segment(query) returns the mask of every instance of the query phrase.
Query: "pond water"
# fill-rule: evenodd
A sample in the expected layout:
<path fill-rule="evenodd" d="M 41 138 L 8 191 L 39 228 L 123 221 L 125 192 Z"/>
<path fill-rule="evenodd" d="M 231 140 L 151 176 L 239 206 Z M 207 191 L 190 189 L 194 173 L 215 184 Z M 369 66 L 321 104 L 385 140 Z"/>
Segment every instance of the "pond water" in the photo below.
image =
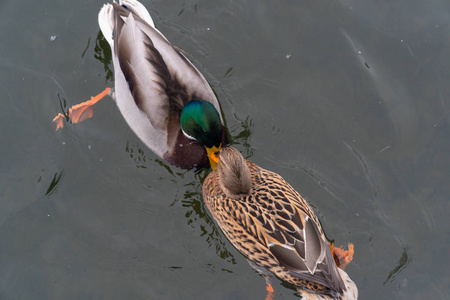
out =
<path fill-rule="evenodd" d="M 355 244 L 354 261 L 345 269 L 358 286 L 361 299 L 450 299 L 450 201 L 450 100 L 450 4 L 445 1 L 340 0 L 336 1 L 184 1 L 141 1 L 149 10 L 157 26 L 173 44 L 181 47 L 209 81 L 219 98 L 233 145 L 254 162 L 281 175 L 310 202 L 320 219 L 328 237 L 338 245 Z M 109 49 L 98 28 L 97 15 L 104 1 L 21 1 L 3 0 L 0 4 L 0 141 L 0 299 L 265 299 L 265 281 L 228 242 L 205 208 L 201 194 L 201 183 L 209 170 L 187 171 L 168 165 L 146 148 L 127 126 L 112 100 L 102 100 L 94 109 L 94 118 L 77 125 L 68 125 L 56 133 L 52 118 L 63 109 L 88 99 L 113 83 Z M 276 299 L 297 299 L 295 291 L 275 281 Z"/>

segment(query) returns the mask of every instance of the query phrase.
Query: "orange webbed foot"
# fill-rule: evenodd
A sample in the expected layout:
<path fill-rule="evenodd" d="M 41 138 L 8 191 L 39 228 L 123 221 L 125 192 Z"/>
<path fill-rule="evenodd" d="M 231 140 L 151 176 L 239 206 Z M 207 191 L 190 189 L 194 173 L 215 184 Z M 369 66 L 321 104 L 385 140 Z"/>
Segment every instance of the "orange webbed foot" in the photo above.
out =
<path fill-rule="evenodd" d="M 329 244 L 331 251 L 337 266 L 343 269 L 353 260 L 354 249 L 354 245 L 352 243 L 348 243 L 348 250 L 345 250 L 334 246 L 334 243 L 330 243 L 332 244 Z"/>
<path fill-rule="evenodd" d="M 271 284 L 269 283 L 268 282 L 266 287 L 267 293 L 267 295 L 265 299 L 266 300 L 273 300 L 274 296 L 274 290 Z"/>
<path fill-rule="evenodd" d="M 52 122 L 56 123 L 56 130 L 60 129 L 58 128 L 63 128 L 64 122 L 63 124 L 63 120 L 65 117 L 63 114 L 59 113 L 53 120 Z"/>
<path fill-rule="evenodd" d="M 69 110 L 68 117 L 72 119 L 73 124 L 81 122 L 87 119 L 92 118 L 93 114 L 93 110 L 92 106 L 109 94 L 110 88 L 107 88 L 99 94 L 93 97 L 89 100 L 79 104 L 72 106 Z M 56 123 L 57 128 L 55 129 L 63 128 L 63 120 L 65 116 L 60 113 L 52 121 Z"/>

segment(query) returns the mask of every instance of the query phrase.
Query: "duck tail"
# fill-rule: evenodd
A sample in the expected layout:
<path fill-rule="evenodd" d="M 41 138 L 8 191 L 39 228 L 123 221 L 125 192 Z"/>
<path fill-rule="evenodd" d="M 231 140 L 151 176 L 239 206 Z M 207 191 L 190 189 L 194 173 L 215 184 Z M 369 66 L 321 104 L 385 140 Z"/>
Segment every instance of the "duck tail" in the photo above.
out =
<path fill-rule="evenodd" d="M 99 26 L 106 40 L 107 40 L 111 47 L 113 47 L 113 41 L 114 23 L 115 25 L 114 16 L 115 18 L 114 8 L 112 4 L 104 4 L 99 13 L 98 18 Z M 119 4 L 127 10 L 140 18 L 153 28 L 155 28 L 154 23 L 149 13 L 145 7 L 139 2 L 135 0 L 119 0 Z"/>
<path fill-rule="evenodd" d="M 153 21 L 148 11 L 139 1 L 135 0 L 119 0 L 119 4 L 124 7 L 135 15 L 139 17 L 147 23 L 152 27 L 155 28 L 154 22 Z"/>
<path fill-rule="evenodd" d="M 114 17 L 114 9 L 112 5 L 110 4 L 104 4 L 99 13 L 98 18 L 99 26 L 103 34 L 103 35 L 110 45 L 112 49 L 113 46 L 113 39 Z"/>
<path fill-rule="evenodd" d="M 346 272 L 339 268 L 337 268 L 344 282 L 346 289 L 343 294 L 343 295 L 342 299 L 349 300 L 354 300 L 358 299 L 358 290 L 355 283 L 352 281 Z"/>

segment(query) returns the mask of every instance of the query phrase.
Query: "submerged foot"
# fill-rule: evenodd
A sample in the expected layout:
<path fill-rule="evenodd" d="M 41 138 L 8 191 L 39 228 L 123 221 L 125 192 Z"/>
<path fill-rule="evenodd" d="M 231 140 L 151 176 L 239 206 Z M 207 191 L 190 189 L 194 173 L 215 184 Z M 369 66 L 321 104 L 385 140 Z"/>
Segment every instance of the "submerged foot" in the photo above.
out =
<path fill-rule="evenodd" d="M 329 245 L 335 261 L 337 266 L 343 269 L 353 260 L 354 249 L 354 245 L 352 243 L 348 243 L 348 250 L 345 250 L 334 246 L 334 243 L 329 244 Z"/>
<path fill-rule="evenodd" d="M 56 123 L 56 130 L 63 127 L 64 124 L 63 121 L 64 118 L 70 118 L 73 124 L 81 122 L 87 119 L 92 118 L 93 114 L 93 110 L 92 106 L 103 98 L 108 95 L 111 89 L 107 88 L 99 94 L 93 97 L 89 100 L 73 106 L 70 108 L 68 114 L 64 115 L 60 112 L 53 120 L 53 122 Z"/>
<path fill-rule="evenodd" d="M 274 298 L 274 290 L 271 284 L 269 283 L 268 282 L 266 287 L 267 293 L 267 295 L 265 299 L 266 300 L 273 300 Z"/>

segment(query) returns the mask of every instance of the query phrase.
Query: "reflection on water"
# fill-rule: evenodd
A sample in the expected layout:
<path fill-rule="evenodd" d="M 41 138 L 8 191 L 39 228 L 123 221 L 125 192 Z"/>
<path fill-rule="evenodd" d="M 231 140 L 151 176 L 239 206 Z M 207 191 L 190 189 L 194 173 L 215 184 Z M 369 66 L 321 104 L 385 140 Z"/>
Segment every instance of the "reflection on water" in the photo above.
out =
<path fill-rule="evenodd" d="M 147 163 L 153 161 L 145 155 L 144 151 L 140 146 L 139 144 L 133 146 L 132 147 L 128 141 L 125 147 L 125 150 L 134 161 L 136 165 L 137 168 L 147 168 Z M 170 168 L 167 170 L 171 172 Z"/>
<path fill-rule="evenodd" d="M 94 57 L 103 64 L 105 73 L 105 82 L 114 82 L 114 79 L 112 67 L 112 56 L 111 49 L 108 43 L 104 37 L 101 31 L 99 31 L 96 38 L 96 42 L 94 50 L 95 52 Z"/>
<path fill-rule="evenodd" d="M 202 183 L 209 173 L 209 170 L 205 169 L 195 172 L 195 178 L 196 180 L 185 185 L 186 190 L 184 192 L 182 198 L 182 206 L 188 210 L 185 215 L 187 222 L 187 224 L 194 228 L 200 227 L 200 237 L 206 237 L 206 242 L 215 249 L 217 255 L 228 262 L 235 264 L 235 259 L 231 253 L 227 249 L 227 245 L 225 242 L 225 238 L 222 234 L 219 227 L 215 223 L 208 213 L 204 204 L 202 197 Z"/>
<path fill-rule="evenodd" d="M 57 95 L 58 101 L 59 99 L 59 104 L 61 111 L 61 113 L 65 116 L 66 122 L 70 122 L 71 124 L 71 120 L 69 116 L 69 108 L 68 108 L 66 99 L 58 92 Z"/>
<path fill-rule="evenodd" d="M 241 148 L 239 149 L 244 157 L 249 160 L 254 154 L 254 150 L 250 144 L 250 139 L 254 125 L 252 120 L 248 115 L 241 123 L 236 125 L 230 129 L 231 133 L 231 138 L 230 143 L 236 147 L 236 145 L 242 145 L 243 149 Z"/>
<path fill-rule="evenodd" d="M 387 278 L 384 282 L 383 284 L 384 286 L 387 282 L 391 282 L 394 281 L 397 276 L 402 272 L 402 270 L 406 268 L 410 262 L 411 261 L 410 256 L 408 253 L 408 247 L 405 246 L 403 249 L 402 254 L 396 266 L 392 269 Z"/>
<path fill-rule="evenodd" d="M 64 170 L 63 170 L 59 173 L 55 173 L 53 178 L 45 194 L 45 196 L 49 196 L 50 195 L 55 191 L 58 186 L 59 183 L 60 185 L 61 179 L 62 179 L 64 174 Z"/>
<path fill-rule="evenodd" d="M 127 143 L 125 150 L 135 162 L 137 168 L 144 169 L 150 168 L 152 164 L 158 164 L 171 175 L 169 178 L 162 178 L 171 181 L 177 192 L 170 206 L 174 206 L 177 202 L 181 201 L 182 206 L 186 209 L 185 217 L 188 225 L 195 229 L 199 229 L 199 233 L 201 237 L 206 237 L 206 241 L 211 247 L 215 249 L 218 256 L 225 260 L 234 264 L 235 260 L 232 254 L 227 250 L 225 240 L 219 229 L 209 215 L 204 205 L 202 197 L 202 183 L 209 173 L 210 169 L 201 169 L 196 171 L 182 170 L 172 166 L 159 158 L 153 159 L 148 158 L 145 153 L 152 150 L 141 148 L 141 144 L 135 145 Z M 194 173 L 194 180 L 186 183 L 182 186 L 179 185 L 190 171 Z"/>
<path fill-rule="evenodd" d="M 82 53 L 81 58 L 85 58 L 84 57 L 86 53 L 89 48 L 91 40 L 91 36 L 90 38 L 89 36 L 87 44 L 83 52 Z"/>

